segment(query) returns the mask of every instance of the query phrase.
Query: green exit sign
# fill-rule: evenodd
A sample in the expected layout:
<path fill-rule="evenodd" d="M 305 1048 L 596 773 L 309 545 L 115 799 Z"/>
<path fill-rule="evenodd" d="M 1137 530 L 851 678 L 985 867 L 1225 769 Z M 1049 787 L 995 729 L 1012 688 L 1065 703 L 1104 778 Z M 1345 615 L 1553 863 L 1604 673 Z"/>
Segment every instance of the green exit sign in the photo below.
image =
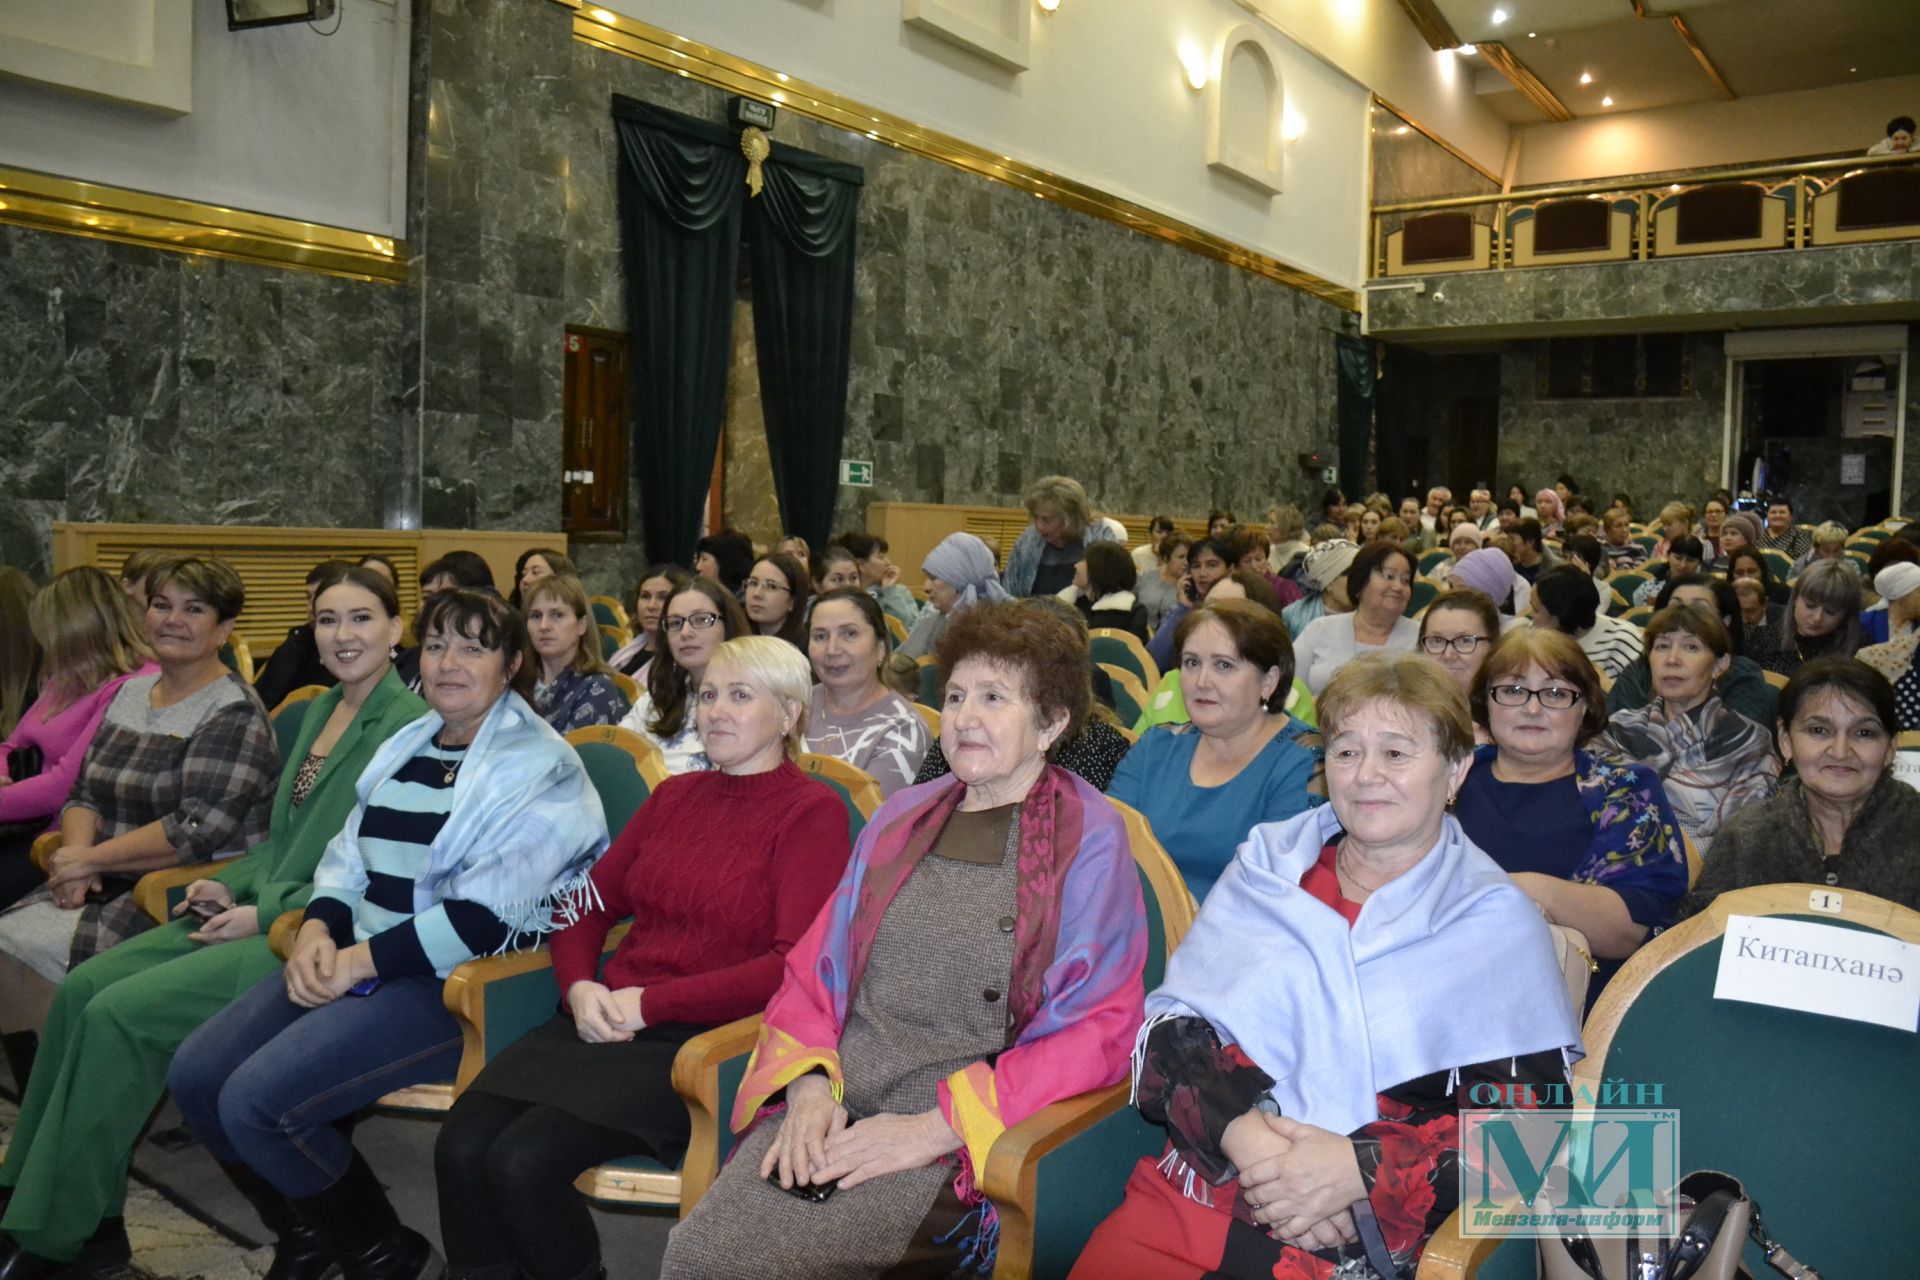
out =
<path fill-rule="evenodd" d="M 859 487 L 871 487 L 873 483 L 873 463 L 869 461 L 843 459 L 840 465 L 840 482 L 844 485 Z"/>

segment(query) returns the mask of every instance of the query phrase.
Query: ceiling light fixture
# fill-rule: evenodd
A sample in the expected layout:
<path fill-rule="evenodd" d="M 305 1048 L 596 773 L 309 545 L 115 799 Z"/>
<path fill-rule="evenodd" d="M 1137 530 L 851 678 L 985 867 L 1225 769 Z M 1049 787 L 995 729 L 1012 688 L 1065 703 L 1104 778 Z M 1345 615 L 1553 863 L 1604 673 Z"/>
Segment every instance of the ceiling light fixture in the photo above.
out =
<path fill-rule="evenodd" d="M 1579 83 L 1584 86 L 1592 83 L 1593 78 L 1591 73 L 1583 72 L 1579 78 Z"/>
<path fill-rule="evenodd" d="M 1508 19 L 1509 15 L 1506 9 L 1497 7 L 1492 11 L 1491 18 L 1492 22 L 1496 25 L 1504 24 Z"/>
<path fill-rule="evenodd" d="M 1613 104 L 1613 98 L 1609 95 L 1603 97 L 1601 104 L 1604 107 L 1611 107 Z"/>
<path fill-rule="evenodd" d="M 1410 126 L 1404 125 L 1400 125 L 1392 131 L 1397 135 L 1407 135 L 1410 131 Z"/>
<path fill-rule="evenodd" d="M 1538 33 L 1530 31 L 1526 34 L 1528 39 L 1535 39 Z"/>
<path fill-rule="evenodd" d="M 1456 48 L 1456 52 L 1461 55 L 1470 56 L 1477 54 L 1477 46 L 1469 43 L 1460 45 Z"/>

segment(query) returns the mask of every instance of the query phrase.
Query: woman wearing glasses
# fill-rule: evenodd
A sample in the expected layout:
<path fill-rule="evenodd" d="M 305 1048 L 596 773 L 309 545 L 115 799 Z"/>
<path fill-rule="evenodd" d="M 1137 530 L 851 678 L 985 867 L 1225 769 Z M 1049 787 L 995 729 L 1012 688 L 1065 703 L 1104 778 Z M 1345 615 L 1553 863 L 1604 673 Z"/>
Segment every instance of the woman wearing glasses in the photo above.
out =
<path fill-rule="evenodd" d="M 1421 617 L 1418 648 L 1439 662 L 1459 686 L 1464 695 L 1471 696 L 1475 678 L 1501 634 L 1500 618 L 1491 599 L 1479 590 L 1460 588 L 1441 594 L 1432 601 Z"/>
<path fill-rule="evenodd" d="M 1687 886 L 1684 842 L 1656 771 L 1586 747 L 1606 725 L 1606 706 L 1597 674 L 1572 637 L 1542 628 L 1519 628 L 1498 643 L 1477 676 L 1471 700 L 1474 719 L 1493 741 L 1475 752 L 1475 763 L 1457 796 L 1455 815 L 1470 839 L 1506 870 L 1552 922 L 1583 933 L 1598 967 L 1589 988 L 1589 1003 L 1628 955 L 1671 922 Z"/>
<path fill-rule="evenodd" d="M 712 654 L 722 642 L 749 633 L 750 625 L 740 606 L 725 588 L 708 578 L 698 577 L 675 589 L 662 610 L 655 650 L 659 655 L 649 666 L 647 688 L 620 724 L 659 746 L 669 772 L 675 775 L 709 768 L 692 715 L 692 700 Z"/>
<path fill-rule="evenodd" d="M 757 561 L 743 584 L 745 611 L 755 633 L 785 640 L 804 653 L 807 646 L 806 620 L 810 586 L 807 571 L 799 560 L 785 553 L 776 552 Z"/>

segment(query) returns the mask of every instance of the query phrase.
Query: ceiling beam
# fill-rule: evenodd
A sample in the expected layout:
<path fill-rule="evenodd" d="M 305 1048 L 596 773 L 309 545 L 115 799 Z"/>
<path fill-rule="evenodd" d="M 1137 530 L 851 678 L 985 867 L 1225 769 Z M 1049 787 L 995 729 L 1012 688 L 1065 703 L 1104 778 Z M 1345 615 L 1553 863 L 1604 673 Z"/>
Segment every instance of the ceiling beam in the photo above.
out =
<path fill-rule="evenodd" d="M 1679 13 L 1672 13 L 1667 16 L 1674 29 L 1707 76 L 1726 99 L 1732 100 L 1737 96 Z"/>
<path fill-rule="evenodd" d="M 1483 42 L 1478 45 L 1479 53 L 1506 78 L 1530 102 L 1551 120 L 1558 122 L 1571 121 L 1575 116 L 1552 91 L 1501 42 Z"/>
<path fill-rule="evenodd" d="M 1433 0 L 1398 0 L 1400 6 L 1419 33 L 1436 52 L 1458 47 L 1462 42 Z"/>

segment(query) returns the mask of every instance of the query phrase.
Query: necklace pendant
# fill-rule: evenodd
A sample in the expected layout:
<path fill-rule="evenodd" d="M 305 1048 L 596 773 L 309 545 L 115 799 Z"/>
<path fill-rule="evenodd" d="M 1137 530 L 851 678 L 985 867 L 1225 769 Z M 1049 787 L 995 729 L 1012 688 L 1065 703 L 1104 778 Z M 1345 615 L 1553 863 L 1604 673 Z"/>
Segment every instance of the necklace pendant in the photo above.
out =
<path fill-rule="evenodd" d="M 457 767 L 446 769 L 442 780 L 445 785 L 451 785 L 455 780 L 458 771 Z"/>

